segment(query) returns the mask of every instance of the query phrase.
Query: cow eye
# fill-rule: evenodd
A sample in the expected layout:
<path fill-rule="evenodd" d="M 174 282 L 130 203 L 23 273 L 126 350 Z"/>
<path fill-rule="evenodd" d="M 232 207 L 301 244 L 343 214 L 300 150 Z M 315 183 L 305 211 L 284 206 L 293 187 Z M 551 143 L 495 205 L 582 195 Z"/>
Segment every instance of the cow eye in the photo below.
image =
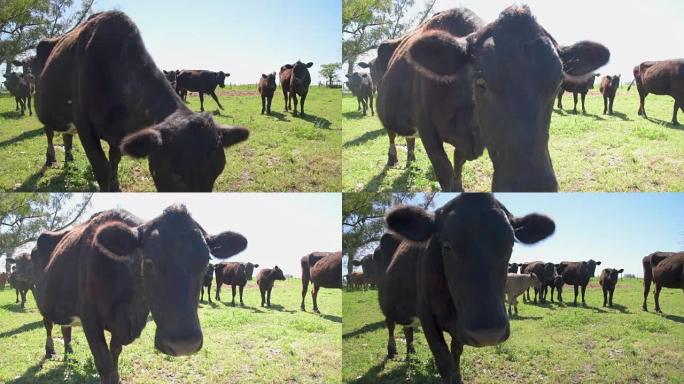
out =
<path fill-rule="evenodd" d="M 482 78 L 477 78 L 475 82 L 479 90 L 480 89 L 482 91 L 486 91 L 487 87 L 486 85 L 486 81 Z"/>

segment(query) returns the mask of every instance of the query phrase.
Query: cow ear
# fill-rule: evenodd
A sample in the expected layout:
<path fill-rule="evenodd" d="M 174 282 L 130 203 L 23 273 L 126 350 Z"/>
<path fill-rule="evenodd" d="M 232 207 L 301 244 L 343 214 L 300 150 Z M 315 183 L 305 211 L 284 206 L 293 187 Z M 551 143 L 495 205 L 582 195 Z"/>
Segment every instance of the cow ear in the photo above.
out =
<path fill-rule="evenodd" d="M 446 33 L 441 31 L 434 31 L 425 34 L 412 42 L 408 49 L 408 62 L 422 75 L 432 80 L 446 83 L 452 82 L 456 79 L 458 71 L 470 60 L 467 50 L 467 42 L 463 39 L 457 39 Z"/>
<path fill-rule="evenodd" d="M 254 268 L 255 268 L 259 267 L 259 264 L 254 264 Z"/>
<path fill-rule="evenodd" d="M 306 65 L 307 68 L 311 68 L 312 67 L 314 63 L 312 62 L 308 62 Z"/>
<path fill-rule="evenodd" d="M 238 127 L 217 125 L 217 129 L 219 132 L 221 140 L 223 147 L 228 147 L 241 142 L 247 140 L 249 136 L 249 129 L 242 127 Z"/>
<path fill-rule="evenodd" d="M 123 138 L 120 148 L 123 153 L 136 158 L 143 158 L 155 151 L 159 149 L 163 146 L 163 139 L 159 129 L 155 127 L 151 127 L 128 135 Z"/>
<path fill-rule="evenodd" d="M 23 63 L 20 61 L 15 60 L 11 63 L 15 66 L 23 66 Z"/>
<path fill-rule="evenodd" d="M 601 44 L 589 41 L 582 41 L 572 45 L 559 48 L 559 55 L 563 63 L 564 71 L 568 74 L 576 76 L 588 73 L 606 64 L 610 58 L 610 53 L 608 49 Z"/>
<path fill-rule="evenodd" d="M 294 67 L 290 64 L 286 64 L 284 67 L 287 69 L 291 69 Z"/>
<path fill-rule="evenodd" d="M 10 257 L 6 257 L 6 262 L 11 263 L 9 264 L 13 264 L 17 262 L 13 259 L 15 258 Z"/>
<path fill-rule="evenodd" d="M 221 259 L 230 257 L 235 255 L 242 251 L 246 248 L 248 243 L 245 237 L 238 233 L 227 231 L 216 235 L 209 235 L 205 237 L 206 242 L 209 247 L 212 254 L 216 257 Z"/>
<path fill-rule="evenodd" d="M 395 235 L 391 233 L 385 233 L 381 238 L 380 243 L 380 247 L 383 253 L 391 257 L 395 252 L 402 240 Z"/>
<path fill-rule="evenodd" d="M 369 66 L 369 64 L 365 62 L 359 62 L 357 65 L 362 68 L 368 68 Z"/>
<path fill-rule="evenodd" d="M 624 269 L 620 269 L 616 271 L 619 273 L 623 273 L 624 271 Z"/>
<path fill-rule="evenodd" d="M 268 76 L 266 74 L 262 74 L 262 78 L 267 78 Z"/>
<path fill-rule="evenodd" d="M 389 229 L 410 240 L 418 242 L 423 242 L 428 240 L 434 232 L 436 226 L 434 216 L 421 208 L 412 206 L 399 206 L 388 213 L 385 219 Z"/>
<path fill-rule="evenodd" d="M 601 265 L 601 263 L 602 262 L 598 261 L 594 264 L 599 265 Z"/>
<path fill-rule="evenodd" d="M 514 230 L 515 236 L 520 242 L 527 244 L 532 244 L 542 240 L 553 234 L 555 230 L 555 224 L 552 219 L 544 215 L 534 213 L 521 217 L 515 217 L 510 220 L 512 226 Z"/>
<path fill-rule="evenodd" d="M 128 260 L 128 256 L 139 247 L 140 243 L 139 235 L 137 229 L 128 226 L 120 222 L 113 222 L 100 226 L 97 230 L 93 239 L 93 246 L 97 249 L 104 255 L 114 260 L 121 261 Z"/>

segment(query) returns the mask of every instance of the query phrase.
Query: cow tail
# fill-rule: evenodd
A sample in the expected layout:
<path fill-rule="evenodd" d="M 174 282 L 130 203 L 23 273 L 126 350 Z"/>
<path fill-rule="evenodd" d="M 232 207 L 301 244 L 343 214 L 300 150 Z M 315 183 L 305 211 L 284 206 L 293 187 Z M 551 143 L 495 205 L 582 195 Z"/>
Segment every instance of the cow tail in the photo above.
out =
<path fill-rule="evenodd" d="M 627 91 L 629 91 L 634 83 L 636 79 L 635 77 L 630 83 L 627 89 Z"/>

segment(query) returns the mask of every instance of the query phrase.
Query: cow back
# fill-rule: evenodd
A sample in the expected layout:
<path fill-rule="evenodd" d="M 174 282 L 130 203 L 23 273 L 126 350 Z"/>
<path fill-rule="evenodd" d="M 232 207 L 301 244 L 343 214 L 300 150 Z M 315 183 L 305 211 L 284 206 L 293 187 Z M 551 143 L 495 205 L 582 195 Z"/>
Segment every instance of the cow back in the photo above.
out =
<path fill-rule="evenodd" d="M 310 272 L 311 281 L 318 286 L 328 288 L 341 288 L 342 284 L 341 279 L 342 271 L 341 267 L 342 263 L 342 257 L 341 252 L 314 252 L 308 255 L 308 264 Z"/>
<path fill-rule="evenodd" d="M 669 288 L 680 288 L 684 289 L 684 252 L 675 253 L 665 252 L 657 252 L 650 255 L 650 262 L 652 270 L 653 278 L 657 285 Z"/>

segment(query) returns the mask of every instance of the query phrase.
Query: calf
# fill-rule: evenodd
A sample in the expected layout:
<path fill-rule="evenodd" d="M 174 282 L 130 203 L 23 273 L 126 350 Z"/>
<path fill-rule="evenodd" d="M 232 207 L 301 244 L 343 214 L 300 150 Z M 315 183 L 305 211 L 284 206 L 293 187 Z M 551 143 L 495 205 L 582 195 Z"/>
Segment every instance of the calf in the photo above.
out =
<path fill-rule="evenodd" d="M 305 115 L 304 110 L 304 105 L 308 92 L 309 86 L 311 82 L 311 78 L 308 68 L 312 67 L 314 63 L 310 62 L 305 64 L 298 60 L 298 61 L 293 64 L 287 64 L 281 67 L 279 75 L 285 103 L 285 111 L 292 110 L 291 100 L 294 100 L 294 106 L 293 115 L 297 116 L 297 95 L 301 96 L 301 111 L 300 115 L 303 117 Z"/>
<path fill-rule="evenodd" d="M 277 266 L 272 269 L 265 268 L 259 271 L 257 275 L 257 284 L 259 287 L 261 295 L 261 306 L 264 307 L 265 303 L 269 308 L 271 305 L 270 299 L 271 297 L 271 292 L 274 285 L 275 280 L 286 280 L 282 270 Z"/>
<path fill-rule="evenodd" d="M 201 111 L 204 111 L 203 102 L 205 93 L 210 95 L 217 104 L 220 109 L 224 109 L 220 103 L 215 93 L 216 86 L 223 88 L 225 87 L 225 78 L 231 75 L 222 71 L 216 72 L 205 70 L 181 70 L 176 76 L 176 90 L 179 95 L 184 91 L 198 92 L 201 106 Z"/>
<path fill-rule="evenodd" d="M 616 284 L 620 273 L 624 272 L 624 269 L 617 270 L 617 269 L 606 268 L 601 272 L 599 279 L 599 283 L 602 287 L 604 300 L 603 303 L 604 308 L 608 304 L 611 308 L 613 305 L 613 295 Z"/>
<path fill-rule="evenodd" d="M 169 71 L 163 70 L 162 72 L 171 85 L 175 88 L 176 80 L 176 78 L 178 71 Z"/>
<path fill-rule="evenodd" d="M 357 101 L 359 106 L 358 111 L 363 107 L 363 114 L 367 116 L 367 109 L 370 102 L 370 108 L 372 115 L 374 115 L 373 100 L 373 95 L 374 91 L 372 79 L 366 74 L 361 74 L 357 72 L 345 75 L 348 80 L 348 86 L 353 95 L 357 97 Z"/>
<path fill-rule="evenodd" d="M 554 278 L 553 284 L 551 286 L 551 302 L 554 302 L 554 288 L 557 292 L 558 303 L 562 303 L 562 292 L 563 286 L 565 283 L 562 276 L 557 274 Z"/>
<path fill-rule="evenodd" d="M 203 280 L 202 285 L 201 291 L 200 302 L 204 301 L 203 297 L 205 288 L 206 288 L 208 297 L 208 301 L 211 303 L 212 301 L 210 292 L 213 279 L 214 267 L 211 263 L 207 267 Z"/>
<path fill-rule="evenodd" d="M 58 232 L 45 232 L 39 236 L 31 257 L 36 285 L 35 296 L 47 333 L 45 348 L 47 359 L 55 353 L 51 332 L 54 323 L 61 325 L 67 353 L 71 350 L 71 324 L 81 323 L 102 383 L 119 383 L 118 359 L 124 345 L 128 345 L 140 336 L 150 312 L 156 325 L 154 345 L 162 353 L 173 356 L 192 354 L 202 348 L 203 338 L 197 311 L 201 287 L 210 256 L 226 258 L 241 252 L 247 245 L 247 241 L 242 235 L 232 232 L 209 235 L 190 215 L 184 206 L 175 205 L 165 209 L 161 215 L 146 222 L 124 210 L 110 210 L 97 213 L 84 223 L 71 229 Z M 109 347 L 104 333 L 106 329 L 111 335 Z"/>
<path fill-rule="evenodd" d="M 239 287 L 239 292 L 240 306 L 244 305 L 243 300 L 243 290 L 248 280 L 252 280 L 254 268 L 259 267 L 259 264 L 253 264 L 250 262 L 245 263 L 239 262 L 224 262 L 215 266 L 216 284 L 217 284 L 215 297 L 216 301 L 220 301 L 220 296 L 221 286 L 224 284 L 231 285 L 232 291 L 232 305 L 235 306 L 236 287 Z"/>
<path fill-rule="evenodd" d="M 674 97 L 674 105 L 672 123 L 678 126 L 677 115 L 678 109 L 684 110 L 684 59 L 676 59 L 678 60 L 655 61 L 644 62 L 634 67 L 633 71 L 634 79 L 628 87 L 628 92 L 635 81 L 639 92 L 640 104 L 638 111 L 638 115 L 648 118 L 645 111 L 645 98 L 650 93 L 661 95 L 668 95 Z"/>
<path fill-rule="evenodd" d="M 574 106 L 573 113 L 577 113 L 577 109 L 578 93 L 581 94 L 581 98 L 582 114 L 586 113 L 585 106 L 585 98 L 590 88 L 593 90 L 595 78 L 600 75 L 597 73 L 580 76 L 572 76 L 565 74 L 558 96 L 558 108 L 562 110 L 562 97 L 565 91 L 573 92 Z"/>
<path fill-rule="evenodd" d="M 262 74 L 257 86 L 259 94 L 260 94 L 262 103 L 262 107 L 261 114 L 264 114 L 265 110 L 270 116 L 271 112 L 271 105 L 272 101 L 276 88 L 275 76 L 275 72 L 267 75 L 266 74 Z"/>
<path fill-rule="evenodd" d="M 313 282 L 313 286 L 311 294 L 313 303 L 313 313 L 320 313 L 317 303 L 317 295 L 320 288 L 342 288 L 341 276 L 342 266 L 342 252 L 314 252 L 301 258 L 300 262 L 302 270 L 302 293 L 301 310 L 305 312 L 305 298 L 307 293 L 309 282 Z"/>
<path fill-rule="evenodd" d="M 675 253 L 673 252 L 655 252 L 645 257 L 642 260 L 644 271 L 644 293 L 643 310 L 647 312 L 647 306 L 646 301 L 652 280 L 655 284 L 654 296 L 656 312 L 662 313 L 659 303 L 659 295 L 662 288 L 679 288 L 684 290 L 684 252 Z"/>
<path fill-rule="evenodd" d="M 545 263 L 541 261 L 536 261 L 527 264 L 521 271 L 522 274 L 527 274 L 534 273 L 540 281 L 540 287 L 534 287 L 534 298 L 533 302 L 537 304 L 537 295 L 539 295 L 539 299 L 541 303 L 546 303 L 546 298 L 547 288 L 552 284 L 555 274 L 555 267 L 553 263 Z M 526 293 L 528 302 L 530 300 L 529 287 Z"/>
<path fill-rule="evenodd" d="M 11 73 L 5 75 L 6 80 L 5 85 L 12 96 L 15 96 L 16 110 L 21 112 L 22 117 L 25 113 L 25 110 L 28 106 L 29 115 L 32 116 L 32 96 L 34 92 L 34 79 L 32 74 L 26 74 Z"/>
<path fill-rule="evenodd" d="M 23 253 L 15 257 L 7 257 L 5 262 L 12 264 L 11 274 L 9 275 L 8 279 L 10 286 L 15 289 L 16 297 L 15 303 L 21 303 L 21 309 L 25 308 L 26 298 L 27 291 L 33 291 L 35 282 L 31 272 L 32 272 L 32 267 L 30 254 L 26 253 Z"/>
<path fill-rule="evenodd" d="M 36 111 L 40 121 L 44 124 L 48 141 L 47 166 L 55 162 L 55 153 L 52 141 L 55 131 L 68 133 L 71 123 L 75 124 L 83 147 L 89 160 L 101 191 L 119 191 L 118 166 L 122 153 L 138 158 L 148 157 L 150 170 L 157 191 L 211 191 L 216 179 L 226 166 L 224 148 L 246 140 L 250 132 L 246 128 L 223 126 L 215 123 L 210 115 L 191 112 L 177 96 L 146 50 L 137 27 L 126 15 L 120 12 L 106 12 L 96 14 L 63 36 L 44 40 L 39 43 L 33 69 L 36 77 Z M 67 159 L 71 159 L 71 135 L 65 136 L 65 148 Z M 109 143 L 109 159 L 105 156 L 100 140 Z"/>
<path fill-rule="evenodd" d="M 506 283 L 505 292 L 507 297 L 508 307 L 508 313 L 511 317 L 511 305 L 513 305 L 515 310 L 515 314 L 518 315 L 517 302 L 518 304 L 517 297 L 527 291 L 530 287 L 534 287 L 536 290 L 541 289 L 541 283 L 537 276 L 532 272 L 528 274 L 508 273 Z"/>
<path fill-rule="evenodd" d="M 607 75 L 602 78 L 600 84 L 600 91 L 603 96 L 604 103 L 604 107 L 603 114 L 613 114 L 613 105 L 617 90 L 619 89 L 620 81 L 620 75 L 613 76 Z"/>
<path fill-rule="evenodd" d="M 560 265 L 562 269 L 562 277 L 565 284 L 572 285 L 574 286 L 574 305 L 577 306 L 578 287 L 581 287 L 582 301 L 582 305 L 585 306 L 585 290 L 590 280 L 594 275 L 596 267 L 602 263 L 591 259 L 587 261 L 577 262 L 561 262 Z"/>
<path fill-rule="evenodd" d="M 514 273 L 514 274 L 518 273 L 519 268 L 519 264 L 515 263 L 509 263 L 508 268 L 508 272 L 510 273 Z"/>

